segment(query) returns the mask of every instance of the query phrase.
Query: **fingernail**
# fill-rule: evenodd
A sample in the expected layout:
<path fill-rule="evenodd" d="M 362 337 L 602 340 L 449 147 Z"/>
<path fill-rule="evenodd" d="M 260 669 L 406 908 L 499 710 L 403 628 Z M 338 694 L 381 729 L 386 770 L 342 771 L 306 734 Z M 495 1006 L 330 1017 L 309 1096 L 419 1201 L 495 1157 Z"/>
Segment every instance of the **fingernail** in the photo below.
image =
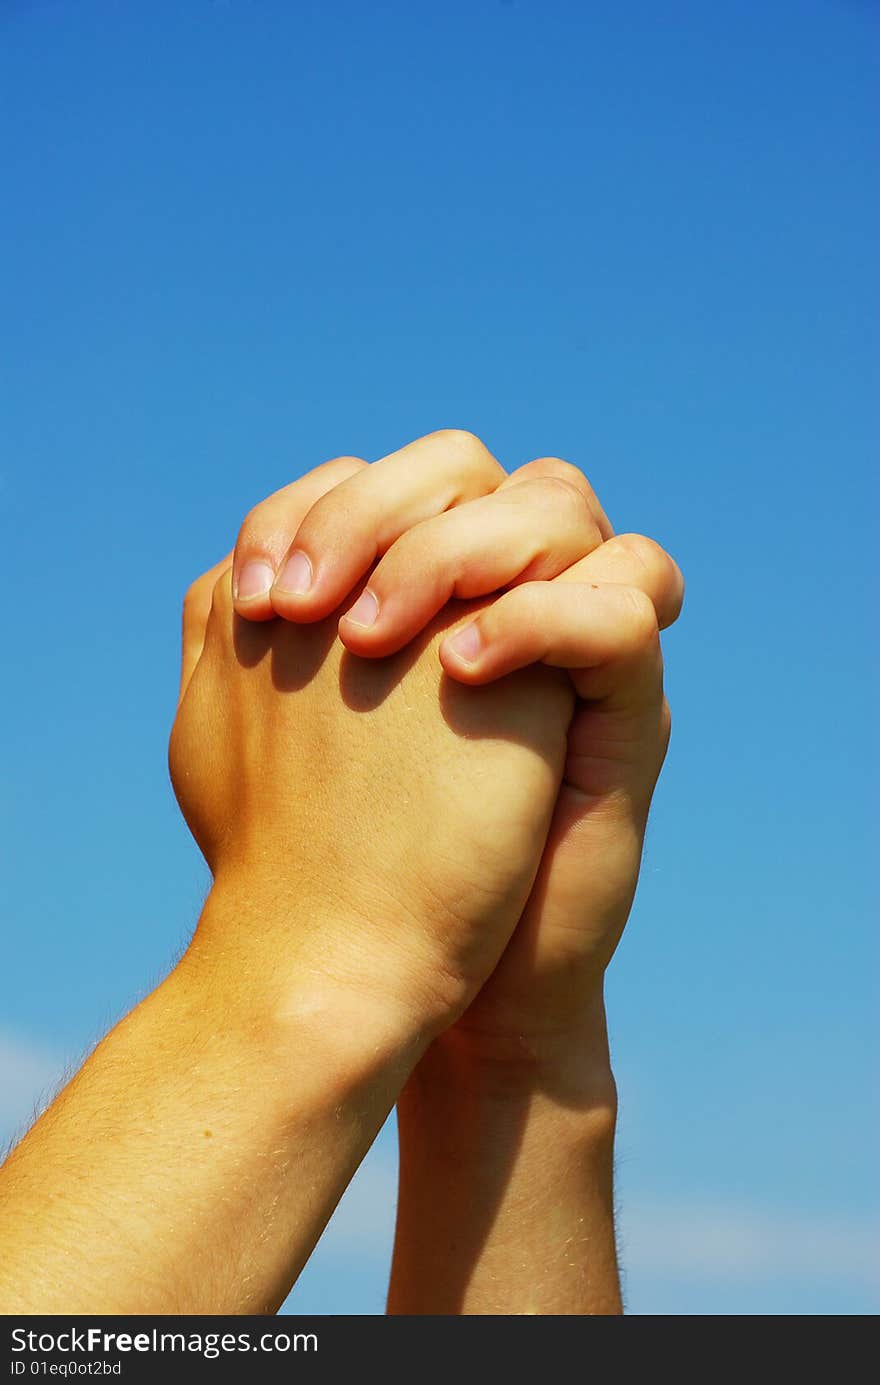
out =
<path fill-rule="evenodd" d="M 267 594 L 271 587 L 274 580 L 274 570 L 267 562 L 251 560 L 245 564 L 239 575 L 236 591 L 236 597 L 241 600 L 250 600 Z"/>
<path fill-rule="evenodd" d="M 346 614 L 345 618 L 349 621 L 365 628 L 371 627 L 377 619 L 379 608 L 377 598 L 370 589 L 366 587 L 354 605 Z"/>
<path fill-rule="evenodd" d="M 304 552 L 298 550 L 291 554 L 279 575 L 275 584 L 279 590 L 289 594 L 305 594 L 312 585 L 312 567 L 309 559 Z"/>
<path fill-rule="evenodd" d="M 471 622 L 448 639 L 445 643 L 448 649 L 458 658 L 467 663 L 475 662 L 481 651 L 483 642 L 478 625 Z"/>

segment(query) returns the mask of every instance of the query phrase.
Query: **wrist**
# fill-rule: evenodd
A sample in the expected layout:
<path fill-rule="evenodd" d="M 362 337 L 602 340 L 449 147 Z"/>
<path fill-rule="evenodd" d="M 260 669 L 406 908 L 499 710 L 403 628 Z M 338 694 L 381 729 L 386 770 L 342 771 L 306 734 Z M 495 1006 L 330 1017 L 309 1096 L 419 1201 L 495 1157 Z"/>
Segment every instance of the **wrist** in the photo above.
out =
<path fill-rule="evenodd" d="M 604 1110 L 614 1116 L 617 1104 L 616 1088 L 611 1065 L 603 999 L 600 992 L 582 1007 L 577 1025 L 558 1029 L 550 1025 L 499 1029 L 476 1020 L 471 1010 L 430 1044 L 414 1075 L 422 1085 L 438 1088 L 445 1086 L 470 1093 L 479 1100 L 516 1103 L 541 1095 L 576 1110 Z"/>
<path fill-rule="evenodd" d="M 527 1043 L 524 1062 L 522 1047 L 482 1035 L 479 1043 L 455 1026 L 425 1053 L 398 1100 L 400 1162 L 397 1231 L 388 1312 L 462 1314 L 618 1313 L 620 1308 L 613 1221 L 613 1164 L 616 1098 L 610 1065 L 597 1044 L 586 1058 L 557 1043 Z"/>
<path fill-rule="evenodd" d="M 413 1004 L 369 976 L 350 975 L 335 968 L 327 934 L 349 928 L 357 938 L 357 921 L 346 924 L 335 911 L 310 905 L 274 882 L 268 889 L 254 876 L 216 879 L 189 947 L 171 975 L 211 1023 L 216 1024 L 247 1058 L 271 1073 L 283 1094 L 285 1072 L 296 1072 L 297 1094 L 302 1098 L 302 1072 L 313 1074 L 317 1094 L 336 1101 L 372 1085 L 389 1088 L 392 1101 L 434 1036 Z"/>

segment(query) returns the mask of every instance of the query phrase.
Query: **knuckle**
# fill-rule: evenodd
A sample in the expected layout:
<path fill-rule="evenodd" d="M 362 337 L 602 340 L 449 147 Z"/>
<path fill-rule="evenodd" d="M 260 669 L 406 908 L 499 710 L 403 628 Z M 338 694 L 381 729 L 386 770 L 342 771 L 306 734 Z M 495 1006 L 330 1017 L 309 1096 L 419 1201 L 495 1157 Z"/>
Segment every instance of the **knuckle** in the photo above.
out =
<path fill-rule="evenodd" d="M 579 517 L 589 520 L 591 527 L 595 527 L 591 508 L 583 489 L 567 477 L 555 474 L 549 474 L 539 477 L 534 477 L 529 483 L 548 499 L 550 504 L 562 507 L 568 511 L 574 510 Z"/>
<path fill-rule="evenodd" d="M 237 553 L 251 549 L 258 546 L 259 536 L 263 529 L 265 514 L 265 502 L 261 502 L 248 511 L 241 524 L 237 536 L 235 548 Z"/>
<path fill-rule="evenodd" d="M 538 620 L 544 608 L 544 602 L 548 584 L 542 581 L 527 581 L 513 588 L 497 601 L 494 609 L 500 609 L 506 617 L 527 622 Z"/>
<path fill-rule="evenodd" d="M 184 618 L 195 613 L 200 604 L 200 583 L 204 580 L 200 578 L 191 584 L 184 594 L 182 606 Z"/>
<path fill-rule="evenodd" d="M 316 472 L 334 474 L 339 473 L 341 481 L 368 469 L 370 465 L 365 459 L 350 455 L 340 455 L 325 462 L 315 469 Z"/>
<path fill-rule="evenodd" d="M 366 469 L 369 465 L 365 459 L 353 455 L 343 454 L 330 459 L 322 465 L 325 468 L 337 468 L 355 471 Z"/>
<path fill-rule="evenodd" d="M 430 437 L 445 446 L 467 454 L 482 453 L 486 450 L 481 440 L 469 430 L 453 428 L 446 428 L 435 431 Z"/>
<path fill-rule="evenodd" d="M 567 482 L 580 493 L 583 494 L 586 481 L 584 474 L 577 466 L 563 459 L 553 456 L 535 459 L 520 470 L 533 469 L 535 473 L 545 477 Z"/>
<path fill-rule="evenodd" d="M 646 572 L 654 572 L 659 569 L 665 572 L 672 565 L 672 561 L 662 547 L 655 541 L 642 534 L 634 533 L 626 533 L 611 541 L 626 551 Z"/>
<path fill-rule="evenodd" d="M 183 620 L 185 625 L 205 616 L 210 608 L 212 584 L 209 574 L 204 574 L 191 583 L 185 593 L 182 605 Z"/>
<path fill-rule="evenodd" d="M 684 576 L 678 564 L 670 554 L 665 553 L 668 569 L 667 573 L 670 596 L 670 610 L 669 615 L 671 620 L 676 619 L 680 613 L 684 601 L 685 591 L 685 581 Z"/>
<path fill-rule="evenodd" d="M 638 563 L 645 574 L 658 582 L 662 591 L 661 602 L 666 620 L 675 619 L 680 611 L 684 594 L 684 579 L 678 564 L 664 548 L 654 540 L 642 534 L 628 533 L 619 536 L 611 542 L 616 544 Z"/>
<path fill-rule="evenodd" d="M 211 613 L 222 616 L 232 611 L 232 592 L 231 569 L 227 569 L 214 581 L 211 591 Z"/>
<path fill-rule="evenodd" d="M 323 545 L 329 543 L 334 534 L 353 534 L 360 531 L 369 518 L 368 495 L 359 487 L 359 495 L 351 493 L 341 484 L 319 497 L 304 516 L 295 532 L 297 547 L 320 550 Z"/>
<path fill-rule="evenodd" d="M 470 431 L 461 429 L 440 429 L 430 435 L 432 441 L 447 452 L 451 452 L 465 465 L 471 468 L 479 468 L 491 473 L 492 477 L 503 475 L 503 471 L 480 438 Z"/>
<path fill-rule="evenodd" d="M 630 643 L 638 650 L 646 649 L 657 642 L 659 633 L 656 612 L 652 601 L 642 589 L 632 586 L 626 586 L 621 588 L 621 595 L 626 607 Z"/>
<path fill-rule="evenodd" d="M 443 555 L 436 527 L 436 520 L 428 520 L 398 536 L 384 551 L 370 581 L 371 588 L 395 586 L 407 574 L 417 572 L 421 580 L 437 566 Z"/>
<path fill-rule="evenodd" d="M 656 541 L 640 533 L 624 533 L 617 536 L 614 541 L 618 545 L 624 548 L 643 561 L 653 560 L 657 555 L 663 555 L 663 550 Z"/>
<path fill-rule="evenodd" d="M 573 493 L 577 495 L 590 518 L 591 527 L 602 541 L 612 538 L 613 530 L 588 478 L 578 466 L 560 458 L 551 456 L 539 458 L 525 464 L 511 474 L 510 480 L 515 483 L 524 480 L 545 480 L 549 484 L 554 481 L 560 484 L 567 484 Z"/>
<path fill-rule="evenodd" d="M 672 717 L 671 708 L 668 700 L 665 696 L 662 698 L 660 718 L 662 742 L 664 753 L 668 746 L 671 738 L 672 726 Z"/>

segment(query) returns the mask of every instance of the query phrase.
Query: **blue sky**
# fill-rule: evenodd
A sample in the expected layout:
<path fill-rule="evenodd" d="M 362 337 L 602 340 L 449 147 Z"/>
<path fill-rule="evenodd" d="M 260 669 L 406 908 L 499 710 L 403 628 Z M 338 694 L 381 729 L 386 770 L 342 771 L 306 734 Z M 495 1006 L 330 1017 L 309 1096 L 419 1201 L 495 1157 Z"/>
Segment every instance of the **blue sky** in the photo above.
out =
<path fill-rule="evenodd" d="M 742 0 L 726 5 L 513 0 L 116 3 L 8 0 L 0 6 L 0 393 L 0 518 L 7 589 L 4 629 L 0 1023 L 0 1121 L 9 1132 L 44 1085 L 161 975 L 194 926 L 208 878 L 174 805 L 164 763 L 177 676 L 179 604 L 187 582 L 226 550 L 247 507 L 322 459 L 349 451 L 372 459 L 440 425 L 473 429 L 508 467 L 550 452 L 584 467 L 618 529 L 650 532 L 675 553 L 690 583 L 684 619 L 666 640 L 675 736 L 652 821 L 640 894 L 609 983 L 610 1026 L 622 1100 L 618 1185 L 628 1302 L 635 1314 L 872 1313 L 877 1310 L 876 1009 L 876 577 L 869 557 L 877 500 L 874 476 L 878 213 L 873 164 L 878 8 L 864 0 Z M 386 1130 L 290 1302 L 304 1311 L 381 1312 L 394 1186 L 394 1135 Z"/>

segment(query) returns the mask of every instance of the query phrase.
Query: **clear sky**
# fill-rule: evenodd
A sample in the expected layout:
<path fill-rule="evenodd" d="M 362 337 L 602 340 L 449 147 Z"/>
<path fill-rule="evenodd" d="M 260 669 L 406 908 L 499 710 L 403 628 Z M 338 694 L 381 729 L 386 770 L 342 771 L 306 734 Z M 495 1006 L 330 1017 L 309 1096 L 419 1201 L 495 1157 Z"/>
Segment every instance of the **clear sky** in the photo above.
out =
<path fill-rule="evenodd" d="M 876 1065 L 876 679 L 875 483 L 878 211 L 874 175 L 878 7 L 866 0 L 668 0 L 450 0 L 4 1 L 0 5 L 0 503 L 6 599 L 3 604 L 0 1120 L 9 1134 L 41 1087 L 163 973 L 194 925 L 208 880 L 166 781 L 165 748 L 174 705 L 180 596 L 188 582 L 226 550 L 247 507 L 314 464 L 343 452 L 374 458 L 437 426 L 473 429 L 508 467 L 551 452 L 584 468 L 618 528 L 656 535 L 680 561 L 690 584 L 684 616 L 667 641 L 674 740 L 654 812 L 639 899 L 610 979 L 610 1021 L 622 1103 L 618 1183 L 628 1307 L 637 1314 L 868 1313 L 878 1309 Z M 394 1140 L 386 1130 L 290 1304 L 305 1311 L 381 1312 L 394 1191 Z"/>

